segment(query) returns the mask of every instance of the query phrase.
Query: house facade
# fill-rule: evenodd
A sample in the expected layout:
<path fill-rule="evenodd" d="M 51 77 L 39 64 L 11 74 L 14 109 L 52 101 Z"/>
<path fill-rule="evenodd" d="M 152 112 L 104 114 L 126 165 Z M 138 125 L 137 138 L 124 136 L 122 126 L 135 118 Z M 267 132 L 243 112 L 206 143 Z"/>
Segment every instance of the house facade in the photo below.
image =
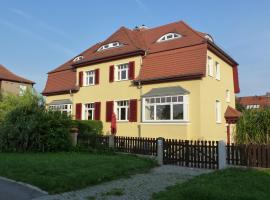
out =
<path fill-rule="evenodd" d="M 28 88 L 32 88 L 35 83 L 34 82 L 19 76 L 15 74 L 10 71 L 5 67 L 2 65 L 0 65 L 0 92 L 3 93 L 9 93 L 17 95 L 23 95 L 23 94 L 27 89 Z"/>
<path fill-rule="evenodd" d="M 206 139 L 217 140 L 222 139 L 227 140 L 228 127 L 231 123 L 230 119 L 235 118 L 234 112 L 235 104 L 235 93 L 239 93 L 239 87 L 237 69 L 238 64 L 227 54 L 215 44 L 212 37 L 208 34 L 199 32 L 193 29 L 184 22 L 180 21 L 155 28 L 139 27 L 132 30 L 122 27 L 104 41 L 96 44 L 49 73 L 47 82 L 43 93 L 46 97 L 46 102 L 49 108 L 69 113 L 76 119 L 87 120 L 101 120 L 104 125 L 104 134 L 110 134 L 111 117 L 114 112 L 117 117 L 117 135 L 122 136 L 151 137 L 159 137 L 183 139 Z"/>

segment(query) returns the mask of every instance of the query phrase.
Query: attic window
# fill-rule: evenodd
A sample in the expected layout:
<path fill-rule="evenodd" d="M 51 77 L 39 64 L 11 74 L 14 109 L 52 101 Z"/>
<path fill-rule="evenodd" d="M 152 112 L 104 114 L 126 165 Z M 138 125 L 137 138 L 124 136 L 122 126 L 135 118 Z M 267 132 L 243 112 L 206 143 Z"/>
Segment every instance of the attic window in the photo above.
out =
<path fill-rule="evenodd" d="M 73 61 L 74 62 L 78 62 L 84 58 L 83 56 L 78 56 L 74 58 Z"/>
<path fill-rule="evenodd" d="M 182 36 L 180 34 L 176 33 L 168 33 L 164 35 L 157 40 L 157 42 L 161 42 L 174 39 L 181 38 Z"/>
<path fill-rule="evenodd" d="M 104 45 L 100 47 L 97 51 L 100 51 L 108 49 L 118 47 L 122 45 L 118 42 L 111 42 L 113 43 L 109 43 Z"/>

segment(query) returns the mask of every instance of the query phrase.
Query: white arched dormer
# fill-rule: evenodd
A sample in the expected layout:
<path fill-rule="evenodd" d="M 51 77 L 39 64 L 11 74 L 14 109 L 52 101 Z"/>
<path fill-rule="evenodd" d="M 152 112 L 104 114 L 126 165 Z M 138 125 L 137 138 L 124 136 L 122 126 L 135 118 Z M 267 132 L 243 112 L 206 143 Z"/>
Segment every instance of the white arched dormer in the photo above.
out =
<path fill-rule="evenodd" d="M 79 62 L 80 61 L 85 57 L 81 55 L 76 57 L 73 59 L 73 62 Z"/>
<path fill-rule="evenodd" d="M 161 42 L 170 40 L 177 39 L 182 37 L 180 34 L 176 33 L 168 33 L 164 35 L 157 40 L 157 42 Z"/>
<path fill-rule="evenodd" d="M 120 42 L 111 42 L 113 43 L 109 43 L 101 46 L 97 51 L 100 51 L 112 48 L 119 47 L 121 46 Z"/>

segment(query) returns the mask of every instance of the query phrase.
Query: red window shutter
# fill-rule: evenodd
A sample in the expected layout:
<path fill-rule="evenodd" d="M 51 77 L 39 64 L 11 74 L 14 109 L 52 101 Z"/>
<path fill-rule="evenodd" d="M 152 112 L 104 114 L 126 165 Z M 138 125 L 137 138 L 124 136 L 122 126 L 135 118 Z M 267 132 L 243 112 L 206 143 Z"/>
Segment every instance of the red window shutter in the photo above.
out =
<path fill-rule="evenodd" d="M 106 122 L 111 122 L 111 118 L 113 111 L 113 101 L 107 101 L 106 104 Z"/>
<path fill-rule="evenodd" d="M 136 62 L 133 61 L 129 62 L 129 75 L 128 73 L 129 77 L 129 80 L 133 80 L 135 77 L 135 63 Z"/>
<path fill-rule="evenodd" d="M 109 82 L 113 82 L 114 80 L 114 65 L 111 65 L 109 69 Z"/>
<path fill-rule="evenodd" d="M 79 86 L 82 87 L 83 85 L 83 72 L 79 72 Z"/>
<path fill-rule="evenodd" d="M 99 83 L 99 69 L 96 69 L 95 72 L 95 84 L 98 85 Z"/>
<path fill-rule="evenodd" d="M 129 121 L 132 122 L 137 122 L 137 99 L 131 99 L 129 105 L 130 105 L 129 114 Z"/>
<path fill-rule="evenodd" d="M 77 103 L 76 106 L 76 120 L 81 120 L 82 114 L 82 104 L 81 103 Z"/>
<path fill-rule="evenodd" d="M 100 120 L 100 114 L 101 102 L 95 102 L 94 105 L 94 119 L 96 120 Z"/>

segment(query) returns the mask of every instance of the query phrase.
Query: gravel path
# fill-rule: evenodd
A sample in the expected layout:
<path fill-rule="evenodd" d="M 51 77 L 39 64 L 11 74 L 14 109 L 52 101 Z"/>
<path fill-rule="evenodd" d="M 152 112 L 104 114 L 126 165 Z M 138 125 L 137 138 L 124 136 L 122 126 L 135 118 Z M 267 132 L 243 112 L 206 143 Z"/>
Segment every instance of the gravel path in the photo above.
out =
<path fill-rule="evenodd" d="M 144 200 L 149 199 L 154 192 L 158 192 L 163 190 L 167 187 L 175 184 L 183 182 L 195 176 L 205 173 L 211 172 L 211 170 L 198 169 L 190 168 L 186 168 L 177 166 L 167 165 L 162 166 L 152 169 L 148 174 L 140 174 L 134 175 L 129 178 L 125 179 L 121 179 L 105 183 L 91 187 L 86 188 L 81 190 L 69 192 L 61 194 L 48 196 L 43 196 L 34 200 L 95 200 L 135 200 Z"/>

